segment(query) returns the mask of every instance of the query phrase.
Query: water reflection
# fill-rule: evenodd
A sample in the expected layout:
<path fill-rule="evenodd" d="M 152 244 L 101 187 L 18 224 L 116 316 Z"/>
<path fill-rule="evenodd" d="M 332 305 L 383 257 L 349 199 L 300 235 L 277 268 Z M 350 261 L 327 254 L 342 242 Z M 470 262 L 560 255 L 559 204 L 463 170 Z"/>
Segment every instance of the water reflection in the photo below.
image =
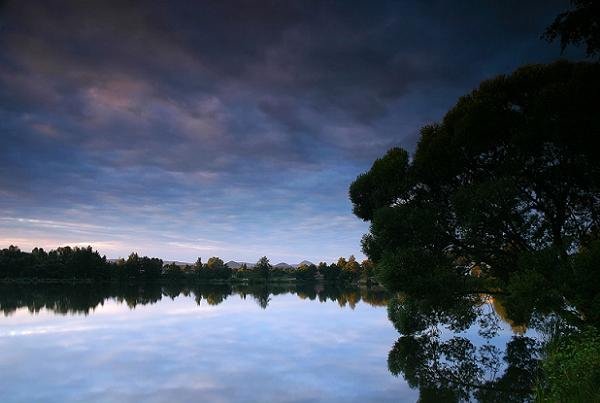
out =
<path fill-rule="evenodd" d="M 139 305 L 154 304 L 164 297 L 173 299 L 181 295 L 187 297 L 192 296 L 199 306 L 202 302 L 215 306 L 220 304 L 232 295 L 239 295 L 242 299 L 253 298 L 261 308 L 266 309 L 273 295 L 293 294 L 302 299 L 317 300 L 321 302 L 334 301 L 341 307 L 348 306 L 353 309 L 361 301 L 373 306 L 387 306 L 387 294 L 382 288 L 364 288 L 317 284 L 244 284 L 240 285 L 220 284 L 194 284 L 168 283 L 164 285 L 153 283 L 135 285 L 107 284 L 79 284 L 75 285 L 53 284 L 8 284 L 0 285 L 0 309 L 7 317 L 20 308 L 26 308 L 32 313 L 36 313 L 43 309 L 59 314 L 88 314 L 106 301 L 111 299 L 125 304 L 132 309 Z"/>
<path fill-rule="evenodd" d="M 79 285 L 75 287 L 5 287 L 0 292 L 0 307 L 7 316 L 0 318 L 0 402 L 52 402 L 84 401 L 89 402 L 184 402 L 188 401 L 255 402 L 277 401 L 298 402 L 338 401 L 351 402 L 379 401 L 384 402 L 415 401 L 416 392 L 390 374 L 385 363 L 388 351 L 396 337 L 396 332 L 386 317 L 386 296 L 381 290 L 340 289 L 335 287 L 229 286 L 107 287 L 103 290 Z"/>
<path fill-rule="evenodd" d="M 546 329 L 556 325 L 556 317 L 545 315 L 527 323 L 512 320 L 501 299 L 477 294 L 436 298 L 418 298 L 401 295 L 390 296 L 381 289 L 307 285 L 256 284 L 252 285 L 165 285 L 147 284 L 134 286 L 81 284 L 73 286 L 45 285 L 0 285 L 0 308 L 5 316 L 0 322 L 0 348 L 5 352 L 0 363 L 0 376 L 11 385 L 0 393 L 0 401 L 71 401 L 136 401 L 152 394 L 154 401 L 186 400 L 259 401 L 439 401 L 517 402 L 530 400 Z M 46 375 L 38 383 L 39 394 L 31 396 L 29 373 L 40 364 Z M 95 374 L 84 382 L 77 374 Z"/>
<path fill-rule="evenodd" d="M 390 300 L 388 311 L 388 316 L 402 336 L 396 342 L 388 356 L 388 366 L 391 373 L 404 378 L 411 387 L 419 389 L 420 401 L 447 401 L 518 402 L 530 400 L 537 373 L 543 339 L 539 333 L 509 319 L 501 302 L 492 296 L 472 294 L 452 297 L 422 299 L 398 296 Z"/>

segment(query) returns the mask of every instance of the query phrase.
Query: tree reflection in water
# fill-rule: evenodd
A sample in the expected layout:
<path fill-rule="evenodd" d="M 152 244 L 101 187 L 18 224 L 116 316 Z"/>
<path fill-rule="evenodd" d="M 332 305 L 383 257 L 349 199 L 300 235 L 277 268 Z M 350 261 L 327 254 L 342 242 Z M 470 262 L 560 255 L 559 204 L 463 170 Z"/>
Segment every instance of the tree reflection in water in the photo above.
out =
<path fill-rule="evenodd" d="M 115 300 L 133 309 L 140 305 L 154 304 L 164 298 L 175 298 L 181 295 L 193 297 L 197 304 L 219 305 L 234 294 L 244 299 L 251 297 L 262 309 L 267 309 L 275 295 L 292 293 L 303 299 L 322 302 L 334 301 L 341 307 L 353 308 L 361 301 L 373 306 L 388 306 L 388 317 L 401 335 L 391 349 L 388 356 L 388 368 L 393 375 L 405 378 L 411 388 L 419 388 L 420 402 L 465 401 L 504 402 L 528 401 L 537 375 L 543 336 L 557 327 L 558 317 L 545 314 L 535 318 L 530 316 L 527 322 L 513 321 L 500 298 L 478 294 L 429 298 L 398 295 L 391 298 L 383 289 L 371 288 L 343 287 L 319 284 L 291 285 L 269 284 L 155 284 L 149 283 L 133 285 L 111 284 L 79 284 L 70 286 L 51 284 L 25 285 L 0 285 L 0 309 L 7 317 L 22 307 L 34 313 L 44 309 L 63 315 L 88 314 L 107 300 Z M 527 326 L 536 328 L 528 331 Z"/>
<path fill-rule="evenodd" d="M 421 402 L 455 401 L 518 402 L 531 400 L 532 389 L 536 380 L 542 345 L 539 333 L 534 331 L 535 338 L 524 335 L 526 327 L 510 320 L 500 301 L 488 295 L 473 294 L 461 296 L 446 296 L 442 298 L 412 298 L 405 295 L 399 295 L 391 299 L 388 306 L 388 316 L 401 335 L 389 353 L 388 366 L 391 374 L 404 377 L 412 388 L 419 388 Z M 506 330 L 513 333 L 506 342 Z"/>
<path fill-rule="evenodd" d="M 336 301 L 341 307 L 348 306 L 353 309 L 359 301 L 375 306 L 386 306 L 388 301 L 387 293 L 381 289 L 369 288 L 340 287 L 331 285 L 307 284 L 297 284 L 285 285 L 264 283 L 240 285 L 220 284 L 201 284 L 169 283 L 165 284 L 145 283 L 132 285 L 114 284 L 78 284 L 74 285 L 54 284 L 8 284 L 0 285 L 0 309 L 6 317 L 21 308 L 27 308 L 31 313 L 36 313 L 43 309 L 48 310 L 56 314 L 88 314 L 106 301 L 111 299 L 125 304 L 133 310 L 138 305 L 154 304 L 164 297 L 173 299 L 179 296 L 193 296 L 197 304 L 219 305 L 233 294 L 245 299 L 249 295 L 261 308 L 266 309 L 271 301 L 271 296 L 292 293 L 303 299 L 316 300 L 321 302 Z"/>

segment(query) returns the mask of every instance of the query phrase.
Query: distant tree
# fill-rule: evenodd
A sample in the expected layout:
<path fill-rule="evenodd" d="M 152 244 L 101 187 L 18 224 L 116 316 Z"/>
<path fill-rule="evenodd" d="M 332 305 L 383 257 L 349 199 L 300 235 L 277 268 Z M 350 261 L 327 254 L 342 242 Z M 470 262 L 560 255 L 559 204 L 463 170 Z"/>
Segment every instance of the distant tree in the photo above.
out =
<path fill-rule="evenodd" d="M 344 280 L 353 282 L 359 279 L 360 273 L 360 266 L 353 255 L 351 255 L 345 265 L 342 269 L 342 273 Z"/>
<path fill-rule="evenodd" d="M 192 265 L 188 264 L 185 264 L 182 269 L 185 275 L 191 275 L 195 274 L 195 267 L 192 263 Z"/>
<path fill-rule="evenodd" d="M 206 265 L 208 269 L 215 270 L 219 270 L 224 268 L 225 266 L 223 260 L 217 257 L 213 257 L 209 258 Z"/>
<path fill-rule="evenodd" d="M 364 259 L 366 260 L 363 260 L 360 266 L 360 270 L 361 274 L 360 275 L 363 280 L 369 282 L 372 277 L 373 277 L 374 273 L 374 265 L 372 261 L 368 259 Z"/>
<path fill-rule="evenodd" d="M 145 256 L 140 259 L 141 270 L 143 274 L 144 279 L 148 281 L 153 281 L 157 280 L 161 277 L 163 265 L 163 260 L 156 258 L 150 258 Z"/>
<path fill-rule="evenodd" d="M 48 254 L 45 252 L 43 248 L 37 248 L 37 247 L 32 250 L 31 254 L 35 261 L 43 261 L 46 259 L 47 259 Z"/>
<path fill-rule="evenodd" d="M 270 279 L 269 278 L 270 272 L 272 269 L 272 267 L 270 263 L 268 257 L 264 256 L 259 259 L 259 260 L 254 267 L 254 269 L 260 276 L 266 280 Z"/>
<path fill-rule="evenodd" d="M 592 57 L 600 56 L 600 3 L 596 0 L 570 0 L 574 8 L 558 15 L 554 21 L 546 30 L 543 36 L 547 41 L 553 41 L 558 38 L 560 41 L 563 52 L 569 44 L 577 46 L 585 44 L 587 56 Z"/>
<path fill-rule="evenodd" d="M 330 282 L 332 282 L 337 281 L 340 276 L 341 270 L 337 264 L 333 263 L 332 264 L 323 266 L 320 265 L 319 270 L 322 275 L 324 280 Z"/>
<path fill-rule="evenodd" d="M 203 275 L 200 277 L 207 279 L 219 279 L 223 280 L 231 278 L 232 273 L 231 269 L 223 262 L 223 260 L 217 257 L 211 257 L 203 267 L 202 271 Z"/>
<path fill-rule="evenodd" d="M 19 278 L 69 280 L 92 280 L 103 281 L 108 280 L 110 275 L 109 268 L 106 258 L 101 256 L 90 247 L 60 247 L 47 253 L 42 248 L 34 248 L 31 253 L 24 252 L 14 245 L 0 251 L 0 278 Z"/>
<path fill-rule="evenodd" d="M 134 252 L 129 255 L 123 267 L 123 271 L 124 279 L 128 281 L 136 281 L 140 277 L 141 269 L 141 262 L 140 258 L 137 253 Z"/>
<path fill-rule="evenodd" d="M 317 266 L 317 270 L 319 274 L 321 274 L 324 278 L 325 274 L 325 273 L 328 269 L 328 264 L 325 262 L 320 262 Z"/>
<path fill-rule="evenodd" d="M 198 257 L 196 261 L 193 266 L 193 272 L 198 276 L 200 276 L 203 268 L 203 264 L 201 258 L 202 257 Z"/>
<path fill-rule="evenodd" d="M 350 255 L 346 264 L 346 267 L 353 271 L 358 271 L 360 267 L 358 262 L 357 262 L 355 257 L 354 255 Z"/>
<path fill-rule="evenodd" d="M 3 249 L 0 252 L 0 277 L 5 278 L 16 278 L 21 277 L 25 267 L 30 271 L 31 265 L 30 260 L 25 253 L 20 250 L 18 246 L 10 245 L 9 248 Z"/>
<path fill-rule="evenodd" d="M 298 280 L 310 282 L 316 280 L 315 276 L 317 273 L 317 267 L 313 264 L 306 264 L 302 263 L 304 264 L 299 265 L 295 272 L 296 277 Z"/>
<path fill-rule="evenodd" d="M 171 263 L 164 266 L 164 271 L 165 279 L 168 281 L 175 282 L 179 282 L 183 280 L 184 278 L 184 273 L 182 269 L 179 265 L 174 262 Z"/>

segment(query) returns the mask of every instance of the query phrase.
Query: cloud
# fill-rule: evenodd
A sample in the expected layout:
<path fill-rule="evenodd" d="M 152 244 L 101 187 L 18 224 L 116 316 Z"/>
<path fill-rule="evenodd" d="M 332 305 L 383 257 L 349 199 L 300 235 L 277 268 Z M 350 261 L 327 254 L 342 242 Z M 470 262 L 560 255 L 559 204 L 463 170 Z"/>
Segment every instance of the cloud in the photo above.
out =
<path fill-rule="evenodd" d="M 558 47 L 538 40 L 541 30 L 563 6 L 559 1 L 485 3 L 409 2 L 298 2 L 211 1 L 201 4 L 184 2 L 58 1 L 9 1 L 2 11 L 0 43 L 0 210 L 2 215 L 47 221 L 111 225 L 110 234 L 98 238 L 37 224 L 35 239 L 107 242 L 111 240 L 154 247 L 153 254 L 175 258 L 192 257 L 198 247 L 183 247 L 199 237 L 225 243 L 232 251 L 253 259 L 251 248 L 276 252 L 282 261 L 304 254 L 316 261 L 321 256 L 357 254 L 364 225 L 352 217 L 347 195 L 348 184 L 391 146 L 415 147 L 419 126 L 438 120 L 457 98 L 488 76 L 506 72 L 523 63 L 548 61 L 558 55 Z M 21 233 L 34 236 L 26 223 L 0 223 L 0 234 L 4 240 Z M 179 240 L 161 244 L 164 234 L 179 234 Z M 348 217 L 342 226 L 337 220 L 339 216 Z"/>

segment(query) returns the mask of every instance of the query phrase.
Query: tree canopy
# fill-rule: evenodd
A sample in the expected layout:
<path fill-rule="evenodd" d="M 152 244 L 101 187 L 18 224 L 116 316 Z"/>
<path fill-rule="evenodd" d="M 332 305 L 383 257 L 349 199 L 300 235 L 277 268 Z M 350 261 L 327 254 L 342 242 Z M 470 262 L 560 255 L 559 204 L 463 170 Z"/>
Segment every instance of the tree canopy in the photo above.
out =
<path fill-rule="evenodd" d="M 270 272 L 272 269 L 272 267 L 270 263 L 268 257 L 264 256 L 259 259 L 259 260 L 254 267 L 254 271 L 255 269 L 260 275 L 266 279 L 268 279 Z"/>
<path fill-rule="evenodd" d="M 415 154 L 409 160 L 407 151 L 395 148 L 374 163 L 372 169 L 356 178 L 349 191 L 355 215 L 371 222 L 370 233 L 363 238 L 363 251 L 383 270 L 394 270 L 386 275 L 389 283 L 400 282 L 404 274 L 414 275 L 441 269 L 445 272 L 465 272 L 475 263 L 499 276 L 504 276 L 513 271 L 521 255 L 551 248 L 563 258 L 600 236 L 600 68 L 598 64 L 560 61 L 551 64 L 525 66 L 508 75 L 502 75 L 482 83 L 476 90 L 461 98 L 439 123 L 423 127 Z"/>
<path fill-rule="evenodd" d="M 586 52 L 589 57 L 600 56 L 600 3 L 595 0 L 572 0 L 571 2 L 574 8 L 558 15 L 553 22 L 547 29 L 544 34 L 544 38 L 551 41 L 559 38 L 563 52 L 569 44 L 578 46 L 585 43 Z"/>

